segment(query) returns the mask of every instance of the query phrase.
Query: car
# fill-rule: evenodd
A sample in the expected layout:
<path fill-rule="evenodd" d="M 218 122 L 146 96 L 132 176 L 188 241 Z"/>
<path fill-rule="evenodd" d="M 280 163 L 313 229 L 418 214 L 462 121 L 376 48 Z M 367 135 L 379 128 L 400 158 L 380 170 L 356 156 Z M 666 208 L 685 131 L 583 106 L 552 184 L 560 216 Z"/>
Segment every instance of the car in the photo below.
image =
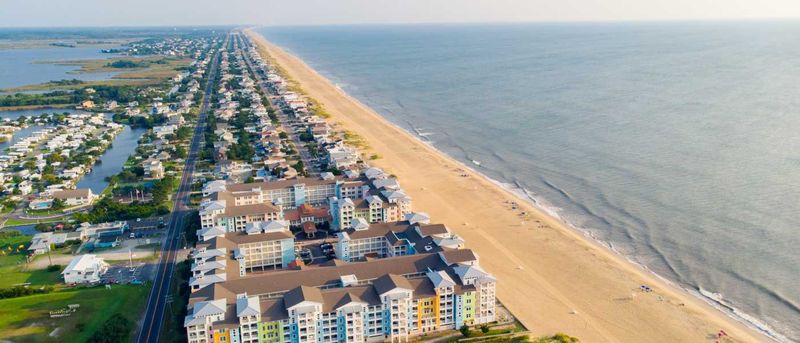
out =
<path fill-rule="evenodd" d="M 137 222 L 141 222 L 141 218 L 137 218 L 136 221 Z"/>

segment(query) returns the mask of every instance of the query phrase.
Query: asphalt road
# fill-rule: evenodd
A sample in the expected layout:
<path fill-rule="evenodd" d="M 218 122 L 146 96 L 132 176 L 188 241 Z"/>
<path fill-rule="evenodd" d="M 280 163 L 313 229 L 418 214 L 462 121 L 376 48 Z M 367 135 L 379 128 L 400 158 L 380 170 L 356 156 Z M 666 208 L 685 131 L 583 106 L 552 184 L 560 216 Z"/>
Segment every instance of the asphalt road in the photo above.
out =
<path fill-rule="evenodd" d="M 178 190 L 174 198 L 173 212 L 171 213 L 167 230 L 167 236 L 162 247 L 161 255 L 155 279 L 149 297 L 142 327 L 137 336 L 137 342 L 158 342 L 166 308 L 168 305 L 166 301 L 169 294 L 172 276 L 180 243 L 180 235 L 186 215 L 189 211 L 187 206 L 191 189 L 192 174 L 194 170 L 194 163 L 202 141 L 202 135 L 208 113 L 215 76 L 218 68 L 220 55 L 218 51 L 212 60 L 200 113 L 191 144 L 188 157 L 185 162 L 184 172 L 182 176 Z M 223 46 L 227 46 L 230 36 L 228 35 Z"/>

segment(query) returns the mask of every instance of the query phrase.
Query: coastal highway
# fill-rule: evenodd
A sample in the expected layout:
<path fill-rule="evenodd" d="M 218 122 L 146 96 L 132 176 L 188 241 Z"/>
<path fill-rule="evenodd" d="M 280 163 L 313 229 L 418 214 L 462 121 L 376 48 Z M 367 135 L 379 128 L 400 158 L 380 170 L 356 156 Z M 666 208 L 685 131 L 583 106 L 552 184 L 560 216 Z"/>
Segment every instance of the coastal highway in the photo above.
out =
<path fill-rule="evenodd" d="M 217 72 L 221 52 L 217 51 L 212 59 L 200 113 L 184 168 L 179 187 L 174 199 L 173 209 L 169 222 L 166 239 L 162 246 L 161 255 L 155 280 L 149 296 L 142 326 L 135 340 L 140 343 L 149 342 L 158 342 L 161 328 L 163 321 L 173 273 L 180 242 L 180 233 L 183 229 L 184 220 L 189 211 L 187 206 L 195 160 L 202 140 L 202 135 L 209 109 L 214 80 Z M 230 36 L 229 34 L 222 46 L 227 46 Z"/>

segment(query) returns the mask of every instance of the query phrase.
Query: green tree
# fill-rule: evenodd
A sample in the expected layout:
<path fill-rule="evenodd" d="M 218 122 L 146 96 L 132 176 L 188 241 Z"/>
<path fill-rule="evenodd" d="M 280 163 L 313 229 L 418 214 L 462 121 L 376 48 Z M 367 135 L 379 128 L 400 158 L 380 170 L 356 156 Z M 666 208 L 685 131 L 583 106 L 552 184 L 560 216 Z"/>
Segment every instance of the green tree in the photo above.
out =
<path fill-rule="evenodd" d="M 130 320 L 117 313 L 108 318 L 104 323 L 100 329 L 90 336 L 87 342 L 92 343 L 113 343 L 126 341 L 134 325 Z"/>
<path fill-rule="evenodd" d="M 175 153 L 178 158 L 186 158 L 188 154 L 186 148 L 182 146 L 178 146 L 175 150 Z"/>

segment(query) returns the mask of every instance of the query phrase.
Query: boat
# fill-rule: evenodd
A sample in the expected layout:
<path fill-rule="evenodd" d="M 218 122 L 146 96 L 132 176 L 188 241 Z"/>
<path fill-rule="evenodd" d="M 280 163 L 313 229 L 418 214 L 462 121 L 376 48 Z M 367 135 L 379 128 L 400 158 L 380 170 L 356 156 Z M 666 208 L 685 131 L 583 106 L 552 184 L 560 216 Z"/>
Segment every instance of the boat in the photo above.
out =
<path fill-rule="evenodd" d="M 472 163 L 478 166 L 482 165 L 481 164 L 479 161 L 472 159 L 474 160 L 471 160 Z"/>

